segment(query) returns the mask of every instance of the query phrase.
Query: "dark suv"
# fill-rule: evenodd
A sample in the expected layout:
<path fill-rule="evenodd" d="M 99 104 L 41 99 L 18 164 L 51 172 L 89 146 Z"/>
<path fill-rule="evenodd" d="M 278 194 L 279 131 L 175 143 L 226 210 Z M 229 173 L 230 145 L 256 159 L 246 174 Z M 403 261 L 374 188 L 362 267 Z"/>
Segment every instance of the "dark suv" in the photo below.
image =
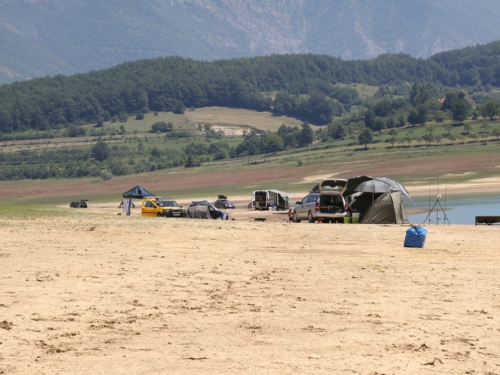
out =
<path fill-rule="evenodd" d="M 302 220 L 307 220 L 311 223 L 318 221 L 325 223 L 335 222 L 339 223 L 343 223 L 346 215 L 346 203 L 342 194 L 347 183 L 346 179 L 328 179 L 321 182 L 318 186 L 318 192 L 312 192 L 295 205 L 292 214 L 292 221 L 299 222 Z"/>
<path fill-rule="evenodd" d="M 214 205 L 216 208 L 223 209 L 233 209 L 235 208 L 235 204 L 228 200 L 227 196 L 223 195 L 218 195 L 218 199 L 215 201 Z"/>

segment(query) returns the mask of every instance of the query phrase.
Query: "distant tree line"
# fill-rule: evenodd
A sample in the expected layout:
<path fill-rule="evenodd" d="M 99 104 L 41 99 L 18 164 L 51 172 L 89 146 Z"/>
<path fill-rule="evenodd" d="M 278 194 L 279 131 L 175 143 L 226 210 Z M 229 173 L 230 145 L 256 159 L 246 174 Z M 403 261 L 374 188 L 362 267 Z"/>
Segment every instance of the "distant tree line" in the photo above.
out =
<path fill-rule="evenodd" d="M 423 125 L 430 121 L 441 122 L 449 119 L 461 125 L 469 116 L 476 120 L 480 115 L 485 119 L 494 120 L 500 115 L 500 102 L 493 99 L 486 100 L 475 108 L 472 104 L 471 98 L 466 98 L 464 91 L 453 91 L 447 92 L 443 98 L 439 98 L 429 85 L 418 82 L 412 86 L 408 99 L 397 98 L 395 99 L 390 95 L 385 96 L 366 110 L 363 116 L 364 120 L 364 125 L 372 131 L 376 131 L 380 132 L 385 129 L 389 129 L 402 127 L 408 124 L 414 126 Z"/>
<path fill-rule="evenodd" d="M 100 124 L 104 121 L 125 121 L 127 116 L 134 115 L 138 118 L 150 111 L 169 111 L 180 114 L 187 108 L 196 108 L 208 106 L 221 106 L 273 112 L 277 115 L 289 115 L 314 124 L 326 124 L 349 111 L 352 106 L 360 103 L 356 90 L 335 85 L 341 83 L 355 83 L 379 86 L 420 82 L 432 86 L 479 85 L 485 87 L 500 87 L 500 41 L 485 45 L 441 53 L 429 59 L 416 59 L 404 54 L 386 54 L 372 60 L 345 61 L 331 56 L 306 54 L 294 55 L 278 55 L 207 62 L 176 57 L 160 58 L 125 63 L 109 69 L 71 76 L 60 76 L 42 78 L 0 86 L 0 134 L 31 130 L 45 131 L 92 123 Z"/>
<path fill-rule="evenodd" d="M 299 127 L 289 127 L 282 125 L 277 132 L 260 132 L 254 129 L 249 130 L 241 143 L 236 146 L 230 146 L 220 133 L 207 129 L 205 139 L 192 140 L 183 150 L 162 149 L 155 147 L 147 149 L 143 142 L 139 142 L 136 148 L 126 144 L 112 145 L 102 140 L 97 142 L 89 148 L 67 148 L 37 151 L 25 150 L 18 152 L 0 153 L 0 180 L 34 179 L 92 177 L 104 176 L 108 179 L 116 176 L 140 173 L 182 166 L 189 167 L 196 167 L 208 161 L 251 156 L 277 152 L 288 149 L 309 145 L 317 138 L 317 134 L 309 124 L 304 123 Z"/>
<path fill-rule="evenodd" d="M 367 148 L 373 141 L 375 132 L 379 133 L 390 127 L 388 142 L 393 146 L 397 143 L 411 145 L 412 141 L 425 142 L 428 146 L 433 142 L 441 142 L 442 135 L 434 134 L 433 127 L 426 127 L 426 134 L 416 139 L 413 135 L 413 126 L 422 125 L 431 117 L 441 113 L 454 119 L 460 124 L 467 116 L 471 115 L 472 108 L 465 98 L 464 92 L 449 92 L 441 103 L 427 85 L 417 83 L 411 88 L 408 100 L 384 97 L 362 116 L 351 115 L 332 122 L 325 126 L 314 127 L 305 122 L 300 126 L 293 127 L 282 125 L 276 132 L 248 129 L 241 142 L 231 147 L 221 132 L 216 132 L 208 126 L 200 126 L 205 132 L 205 139 L 194 139 L 188 132 L 185 136 L 193 138 L 182 150 L 156 147 L 147 148 L 142 140 L 133 146 L 127 143 L 114 145 L 101 140 L 89 147 L 75 148 L 64 148 L 38 151 L 24 150 L 18 152 L 0 153 L 0 180 L 63 178 L 94 177 L 110 179 L 116 176 L 141 173 L 182 166 L 189 168 L 199 166 L 209 161 L 248 157 L 265 154 L 274 154 L 278 152 L 308 146 L 314 143 L 329 142 L 340 140 L 350 140 L 350 144 L 359 144 Z M 497 119 L 500 114 L 500 102 L 493 100 L 487 100 L 477 107 L 476 112 L 487 120 Z M 463 123 L 464 131 L 459 136 L 451 133 L 452 123 L 448 122 L 444 136 L 452 143 L 457 139 L 463 139 L 465 135 L 474 140 L 479 136 L 471 133 L 471 123 Z M 165 140 L 184 135 L 171 129 L 170 123 L 158 122 L 151 127 L 157 133 L 164 133 Z M 500 137 L 500 131 L 496 128 L 489 134 L 487 123 L 482 123 L 483 134 Z M 399 138 L 396 128 L 408 125 L 405 138 Z"/>

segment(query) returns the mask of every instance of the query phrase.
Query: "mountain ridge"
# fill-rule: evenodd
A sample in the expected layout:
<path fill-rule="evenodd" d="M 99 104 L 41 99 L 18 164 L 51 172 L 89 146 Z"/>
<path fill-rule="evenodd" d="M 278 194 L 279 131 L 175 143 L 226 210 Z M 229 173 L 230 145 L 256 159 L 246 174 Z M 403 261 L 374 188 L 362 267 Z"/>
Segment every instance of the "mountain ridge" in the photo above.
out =
<path fill-rule="evenodd" d="M 104 2 L 96 0 L 18 0 L 14 1 L 4 0 L 0 2 L 0 84 L 49 75 L 82 73 L 107 68 L 127 61 L 175 55 L 199 60 L 212 60 L 275 54 L 309 53 L 330 55 L 344 59 L 370 59 L 385 53 L 407 53 L 414 57 L 427 58 L 439 52 L 500 40 L 500 26 L 497 21 L 500 11 L 500 3 L 493 0 L 479 0 L 473 3 L 465 0 L 425 0 L 410 4 L 389 0 L 368 4 L 358 0 L 340 0 L 334 3 L 327 0 L 277 0 L 272 2 L 229 0 L 153 0 L 139 4 L 133 0 L 112 0 Z"/>

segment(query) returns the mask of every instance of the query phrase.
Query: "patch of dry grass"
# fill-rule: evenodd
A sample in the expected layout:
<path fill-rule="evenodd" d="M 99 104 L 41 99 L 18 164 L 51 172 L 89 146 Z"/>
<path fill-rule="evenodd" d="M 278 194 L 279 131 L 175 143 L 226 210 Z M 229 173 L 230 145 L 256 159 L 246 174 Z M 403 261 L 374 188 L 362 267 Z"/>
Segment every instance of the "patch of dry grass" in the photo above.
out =
<path fill-rule="evenodd" d="M 188 120 L 194 123 L 203 123 L 213 125 L 247 126 L 254 127 L 261 130 L 265 130 L 276 131 L 282 124 L 293 127 L 298 127 L 303 123 L 299 120 L 284 116 L 274 116 L 269 112 L 258 112 L 250 110 L 225 108 L 221 107 L 207 107 L 185 112 L 185 115 Z"/>

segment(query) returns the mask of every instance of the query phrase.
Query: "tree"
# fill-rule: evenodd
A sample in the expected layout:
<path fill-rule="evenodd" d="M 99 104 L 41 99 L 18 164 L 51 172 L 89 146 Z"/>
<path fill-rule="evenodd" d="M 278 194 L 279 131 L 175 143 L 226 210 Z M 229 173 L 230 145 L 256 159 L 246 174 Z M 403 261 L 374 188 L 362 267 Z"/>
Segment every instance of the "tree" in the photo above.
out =
<path fill-rule="evenodd" d="M 312 143 L 314 138 L 312 129 L 310 125 L 306 123 L 301 124 L 302 129 L 300 137 L 300 146 L 304 146 L 308 145 Z"/>
<path fill-rule="evenodd" d="M 275 133 L 267 133 L 264 140 L 263 139 L 264 144 L 263 146 L 266 152 L 276 154 L 277 151 L 281 151 L 283 149 L 284 145 L 283 139 L 278 135 Z"/>
<path fill-rule="evenodd" d="M 246 134 L 243 142 L 236 146 L 235 152 L 238 157 L 245 156 L 257 155 L 261 153 L 262 147 L 262 141 L 256 131 L 252 129 L 250 133 Z"/>
<path fill-rule="evenodd" d="M 459 122 L 459 124 L 462 124 L 467 117 L 471 109 L 470 104 L 466 101 L 464 96 L 462 92 L 461 94 L 463 95 L 458 95 L 457 99 L 452 102 L 450 110 L 451 114 L 453 120 Z"/>
<path fill-rule="evenodd" d="M 141 142 L 140 142 L 137 147 L 137 153 L 140 155 L 144 155 L 145 151 L 145 147 L 143 143 Z"/>
<path fill-rule="evenodd" d="M 187 159 L 185 164 L 185 168 L 190 168 L 200 166 L 201 164 L 198 159 L 193 156 L 194 155 L 189 155 Z"/>
<path fill-rule="evenodd" d="M 118 114 L 118 120 L 121 122 L 127 122 L 128 118 L 128 113 L 124 111 L 123 111 Z"/>
<path fill-rule="evenodd" d="M 111 153 L 108 144 L 102 141 L 99 141 L 92 147 L 91 152 L 91 156 L 95 159 L 101 162 L 109 158 Z"/>
<path fill-rule="evenodd" d="M 500 130 L 497 128 L 496 128 L 492 131 L 492 135 L 496 137 L 497 141 L 499 139 L 500 135 Z"/>
<path fill-rule="evenodd" d="M 208 148 L 208 154 L 212 156 L 214 160 L 219 160 L 226 159 L 229 155 L 229 148 L 230 150 L 229 144 L 225 141 L 217 141 L 210 143 L 210 144 Z"/>
<path fill-rule="evenodd" d="M 416 110 L 411 110 L 409 114 L 407 119 L 408 123 L 412 125 L 413 126 L 417 126 L 415 125 L 420 124 L 420 118 Z"/>
<path fill-rule="evenodd" d="M 404 139 L 408 144 L 408 146 L 412 146 L 411 145 L 413 141 L 413 136 L 411 135 L 407 135 Z"/>
<path fill-rule="evenodd" d="M 382 132 L 386 127 L 386 123 L 383 118 L 379 117 L 376 117 L 375 121 L 375 125 L 373 129 L 371 130 L 378 131 L 380 135 Z"/>
<path fill-rule="evenodd" d="M 100 177 L 101 177 L 103 181 L 107 181 L 113 179 L 113 177 L 114 177 L 112 172 L 106 169 L 102 169 L 100 173 Z"/>
<path fill-rule="evenodd" d="M 456 139 L 455 135 L 454 135 L 450 133 L 448 133 L 446 137 L 449 139 L 451 144 L 453 144 L 453 143 Z"/>
<path fill-rule="evenodd" d="M 390 142 L 392 147 L 394 147 L 394 144 L 398 142 L 398 137 L 396 135 L 392 135 L 390 139 L 389 138 L 389 142 Z"/>
<path fill-rule="evenodd" d="M 404 127 L 406 124 L 406 120 L 404 115 L 402 114 L 398 116 L 397 122 L 397 126 L 400 127 Z"/>
<path fill-rule="evenodd" d="M 86 134 L 86 132 L 85 128 L 82 128 L 75 125 L 71 125 L 68 129 L 68 136 L 71 137 L 85 136 Z"/>
<path fill-rule="evenodd" d="M 433 135 L 434 129 L 434 127 L 429 124 L 429 126 L 428 124 L 425 128 L 426 132 L 430 135 Z"/>
<path fill-rule="evenodd" d="M 373 134 L 371 129 L 365 127 L 360 133 L 358 137 L 359 144 L 363 144 L 365 147 L 366 150 L 368 148 L 367 145 L 373 142 Z"/>
<path fill-rule="evenodd" d="M 418 82 L 416 82 L 413 86 L 410 95 L 410 103 L 415 107 L 424 103 L 432 99 L 435 99 L 435 96 L 431 89 L 426 85 L 422 83 Z"/>
<path fill-rule="evenodd" d="M 491 122 L 492 120 L 493 122 L 494 118 L 500 114 L 500 103 L 494 100 L 490 99 L 482 103 L 478 108 L 480 113 L 483 118 L 489 118 Z"/>
<path fill-rule="evenodd" d="M 419 124 L 424 124 L 427 122 L 427 118 L 429 113 L 429 107 L 424 104 L 420 105 L 419 104 L 416 108 L 417 112 L 417 120 Z"/>
<path fill-rule="evenodd" d="M 154 133 L 158 132 L 163 133 L 171 132 L 173 128 L 173 124 L 170 122 L 167 123 L 163 121 L 159 122 L 157 122 L 152 125 L 151 127 L 151 131 Z"/>
<path fill-rule="evenodd" d="M 364 115 L 364 121 L 365 127 L 369 128 L 373 130 L 375 127 L 375 112 L 371 110 L 368 110 Z"/>
<path fill-rule="evenodd" d="M 445 128 L 447 132 L 447 133 L 445 134 L 450 135 L 452 128 L 453 130 L 453 125 L 451 124 L 447 124 L 445 127 Z"/>
<path fill-rule="evenodd" d="M 188 145 L 186 146 L 185 150 L 185 154 L 188 155 L 199 156 L 208 154 L 208 147 L 207 143 L 197 141 L 199 142 L 192 142 Z"/>
<path fill-rule="evenodd" d="M 434 135 L 433 137 L 432 133 L 429 133 L 424 135 L 423 134 L 422 138 L 426 143 L 429 146 L 434 140 Z"/>
<path fill-rule="evenodd" d="M 452 105 L 457 99 L 457 95 L 454 93 L 447 93 L 445 97 L 445 100 L 443 101 L 442 108 L 443 111 L 447 111 L 451 109 Z"/>

